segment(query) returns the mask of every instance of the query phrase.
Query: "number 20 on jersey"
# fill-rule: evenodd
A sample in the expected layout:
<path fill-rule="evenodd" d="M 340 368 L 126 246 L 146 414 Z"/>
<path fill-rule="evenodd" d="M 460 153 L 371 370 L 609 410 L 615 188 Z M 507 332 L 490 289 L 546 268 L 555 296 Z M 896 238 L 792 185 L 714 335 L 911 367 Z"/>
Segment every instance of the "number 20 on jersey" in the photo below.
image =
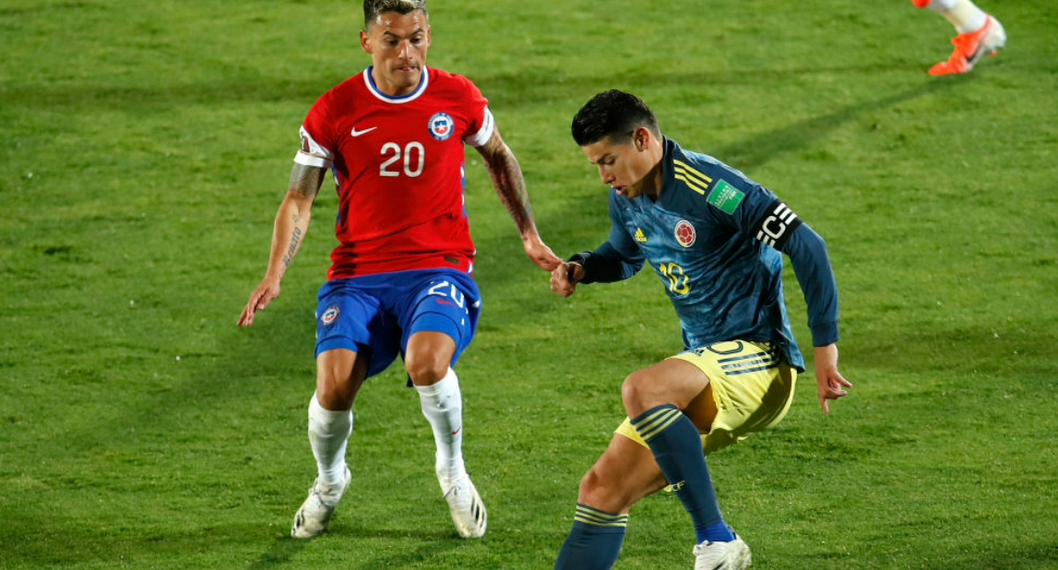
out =
<path fill-rule="evenodd" d="M 400 177 L 402 174 L 407 177 L 414 178 L 422 175 L 425 165 L 425 148 L 420 142 L 412 141 L 401 147 L 398 143 L 390 142 L 383 144 L 380 151 L 382 160 L 380 164 L 380 176 L 389 178 Z"/>

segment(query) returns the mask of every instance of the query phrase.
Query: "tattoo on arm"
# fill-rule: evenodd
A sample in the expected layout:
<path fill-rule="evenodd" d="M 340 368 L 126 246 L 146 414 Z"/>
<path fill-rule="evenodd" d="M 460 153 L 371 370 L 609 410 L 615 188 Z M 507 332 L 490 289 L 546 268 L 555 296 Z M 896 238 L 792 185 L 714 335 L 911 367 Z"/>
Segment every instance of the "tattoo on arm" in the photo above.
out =
<path fill-rule="evenodd" d="M 295 214 L 293 217 L 293 221 L 295 225 L 291 238 L 287 253 L 283 258 L 284 270 L 288 269 L 296 254 L 303 234 L 301 228 L 296 226 L 299 217 Z"/>
<path fill-rule="evenodd" d="M 292 170 L 289 185 L 289 191 L 308 197 L 315 197 L 320 189 L 326 173 L 325 169 L 317 167 L 306 166 L 301 164 L 295 164 Z"/>
<path fill-rule="evenodd" d="M 511 150 L 503 141 L 497 130 L 487 144 L 478 148 L 484 159 L 487 168 L 501 200 L 515 222 L 520 232 L 524 233 L 532 227 L 532 221 L 533 217 L 525 182 L 519 163 Z"/>
<path fill-rule="evenodd" d="M 326 173 L 325 169 L 317 167 L 306 166 L 301 164 L 295 164 L 291 173 L 288 194 L 293 194 L 309 200 L 297 200 L 309 205 L 302 207 L 309 207 L 318 193 Z M 281 260 L 283 266 L 282 271 L 285 273 L 292 263 L 297 253 L 307 227 L 303 229 L 300 224 L 302 218 L 298 211 L 294 211 L 291 215 L 290 221 L 294 227 L 291 236 L 287 250 Z"/>

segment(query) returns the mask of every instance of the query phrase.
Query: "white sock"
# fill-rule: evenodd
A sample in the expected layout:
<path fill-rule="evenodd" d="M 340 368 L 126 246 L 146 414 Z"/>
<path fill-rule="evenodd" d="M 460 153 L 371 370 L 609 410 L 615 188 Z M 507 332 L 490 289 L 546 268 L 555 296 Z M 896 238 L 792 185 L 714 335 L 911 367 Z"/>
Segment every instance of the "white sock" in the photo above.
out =
<path fill-rule="evenodd" d="M 436 472 L 443 491 L 447 490 L 453 480 L 465 474 L 465 469 L 462 453 L 463 432 L 462 427 L 462 406 L 461 393 L 457 376 L 450 367 L 444 378 L 430 386 L 415 386 L 420 396 L 423 414 L 431 425 L 434 435 L 436 447 Z"/>
<path fill-rule="evenodd" d="M 955 28 L 958 34 L 973 33 L 984 27 L 987 22 L 987 14 L 981 10 L 970 0 L 932 0 L 928 8 L 944 16 Z"/>
<path fill-rule="evenodd" d="M 339 486 L 343 481 L 346 464 L 345 458 L 348 442 L 353 426 L 353 415 L 351 410 L 341 411 L 328 411 L 319 404 L 315 392 L 309 404 L 308 417 L 308 434 L 312 450 L 317 462 L 319 482 L 322 486 Z"/>

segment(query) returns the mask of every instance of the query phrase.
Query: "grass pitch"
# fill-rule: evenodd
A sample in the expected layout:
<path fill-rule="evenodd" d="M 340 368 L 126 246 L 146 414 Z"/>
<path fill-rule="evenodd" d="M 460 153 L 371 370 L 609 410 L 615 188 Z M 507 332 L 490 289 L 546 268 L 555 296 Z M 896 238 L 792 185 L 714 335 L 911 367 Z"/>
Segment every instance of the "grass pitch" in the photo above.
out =
<path fill-rule="evenodd" d="M 457 539 L 432 474 L 432 438 L 397 368 L 373 380 L 361 394 L 349 457 L 356 481 L 328 536 L 308 544 L 287 539 L 290 521 L 315 473 L 305 433 L 305 409 L 313 387 L 312 313 L 331 247 L 335 197 L 326 184 L 309 237 L 277 303 L 248 332 L 235 329 L 236 316 L 264 270 L 273 214 L 285 188 L 300 122 L 317 96 L 368 64 L 358 49 L 359 6 L 352 2 L 5 1 L 0 14 L 0 568 L 550 568 L 571 523 L 578 479 L 604 447 L 622 414 L 618 388 L 625 375 L 680 350 L 676 319 L 654 276 L 583 289 L 570 301 L 555 298 L 527 259 L 475 153 L 468 154 L 468 197 L 486 306 L 479 336 L 459 367 L 466 401 L 466 459 L 492 515 L 489 536 L 475 543 Z M 775 191 L 828 240 L 841 290 L 843 371 L 857 386 L 828 419 L 819 412 L 808 373 L 790 415 L 779 427 L 709 460 L 727 519 L 748 540 L 759 568 L 1058 568 L 1058 395 L 1058 300 L 1058 104 L 1058 10 L 1050 1 L 983 2 L 1007 27 L 1010 48 L 966 77 L 933 80 L 924 71 L 949 53 L 950 25 L 903 2 L 610 2 L 434 1 L 432 66 L 470 76 L 489 98 L 502 132 L 523 163 L 543 237 L 562 255 L 598 245 L 608 233 L 605 191 L 567 133 L 571 115 L 594 93 L 613 86 L 638 93 L 658 112 L 664 132 L 687 147 L 716 155 Z M 656 496 L 634 509 L 620 568 L 690 568 L 692 533 L 676 499 Z M 810 345 L 799 291 L 791 275 L 786 290 L 800 340 Z"/>

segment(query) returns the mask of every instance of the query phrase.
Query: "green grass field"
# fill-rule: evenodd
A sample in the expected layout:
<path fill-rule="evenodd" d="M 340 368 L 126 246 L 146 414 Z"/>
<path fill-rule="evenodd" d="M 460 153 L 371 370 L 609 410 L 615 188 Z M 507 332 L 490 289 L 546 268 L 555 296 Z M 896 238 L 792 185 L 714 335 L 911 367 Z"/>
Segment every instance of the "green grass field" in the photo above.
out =
<path fill-rule="evenodd" d="M 433 476 L 431 433 L 397 367 L 376 378 L 361 393 L 349 458 L 356 481 L 327 537 L 306 544 L 288 538 L 289 524 L 316 470 L 305 435 L 305 413 L 314 382 L 312 312 L 333 242 L 334 195 L 327 181 L 312 230 L 280 298 L 249 331 L 235 328 L 236 317 L 264 270 L 275 209 L 285 190 L 300 123 L 317 96 L 368 64 L 358 47 L 359 2 L 4 0 L 0 19 L 0 568 L 216 568 L 499 569 L 550 568 L 571 524 L 579 477 L 602 451 L 623 414 L 618 389 L 625 375 L 680 350 L 679 326 L 656 278 L 648 273 L 622 284 L 581 289 L 570 301 L 549 294 L 547 275 L 531 266 L 475 152 L 468 155 L 468 205 L 480 254 L 477 277 L 487 301 L 478 338 L 459 366 L 465 399 L 467 462 L 490 510 L 490 534 L 478 543 L 458 540 Z M 933 81 L 924 71 L 949 54 L 950 25 L 906 2 L 723 0 L 713 2 L 433 1 L 432 66 L 470 76 L 488 96 L 504 136 L 522 161 L 542 234 L 561 256 L 600 244 L 608 233 L 605 190 L 567 133 L 571 115 L 594 93 L 612 87 L 635 91 L 653 107 L 669 137 L 730 163 L 778 193 L 827 239 L 843 297 L 843 371 L 857 386 L 828 419 L 818 410 L 811 374 L 803 375 L 794 409 L 778 428 L 710 458 L 726 519 L 748 540 L 759 568 L 1058 568 L 1058 120 L 1058 7 L 1050 0 L 980 1 L 1003 20 L 1010 48 L 966 77 Z M 693 534 L 676 498 L 651 497 L 633 511 L 620 569 L 690 568 Z M 801 344 L 810 345 L 799 288 L 788 271 L 788 300 Z"/>

